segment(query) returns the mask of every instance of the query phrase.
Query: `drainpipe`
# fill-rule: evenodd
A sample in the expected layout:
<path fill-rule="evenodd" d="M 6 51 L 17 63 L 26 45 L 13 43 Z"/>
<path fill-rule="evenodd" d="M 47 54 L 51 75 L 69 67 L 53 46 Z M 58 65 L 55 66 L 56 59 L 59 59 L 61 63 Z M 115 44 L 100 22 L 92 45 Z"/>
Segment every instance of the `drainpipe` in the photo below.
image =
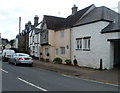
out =
<path fill-rule="evenodd" d="M 102 63 L 102 59 L 100 59 L 100 68 L 98 69 L 102 70 L 103 68 Z"/>
<path fill-rule="evenodd" d="M 70 27 L 70 58 L 72 61 L 72 54 L 71 47 L 72 49 L 71 45 L 73 45 L 71 43 L 71 39 L 72 35 L 71 37 L 71 31 L 72 31 Z"/>

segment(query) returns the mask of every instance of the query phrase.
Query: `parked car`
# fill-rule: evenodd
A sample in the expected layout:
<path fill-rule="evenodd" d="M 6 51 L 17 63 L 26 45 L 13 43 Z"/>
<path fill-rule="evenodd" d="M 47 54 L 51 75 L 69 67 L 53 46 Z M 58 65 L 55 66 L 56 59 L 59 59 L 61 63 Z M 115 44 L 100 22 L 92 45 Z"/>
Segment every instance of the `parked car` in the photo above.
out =
<path fill-rule="evenodd" d="M 9 59 L 9 58 L 13 57 L 13 56 L 15 53 L 15 51 L 10 49 L 6 50 L 8 49 L 4 49 L 2 53 L 2 61 L 8 61 Z"/>
<path fill-rule="evenodd" d="M 12 57 L 8 60 L 9 64 L 13 63 L 14 65 L 23 64 L 27 64 L 31 66 L 33 65 L 33 61 L 31 56 L 27 54 L 23 53 L 16 53 L 12 56 L 14 57 Z"/>

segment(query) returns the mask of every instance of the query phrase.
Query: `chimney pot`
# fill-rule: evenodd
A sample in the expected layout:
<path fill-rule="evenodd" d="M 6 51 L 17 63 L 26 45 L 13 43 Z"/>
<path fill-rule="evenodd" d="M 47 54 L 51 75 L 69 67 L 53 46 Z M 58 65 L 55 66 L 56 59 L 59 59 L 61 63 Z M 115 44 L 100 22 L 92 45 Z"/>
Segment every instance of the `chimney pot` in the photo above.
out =
<path fill-rule="evenodd" d="M 34 21 L 34 25 L 37 26 L 39 19 L 40 18 L 36 15 L 35 14 Z"/>
<path fill-rule="evenodd" d="M 76 13 L 78 8 L 78 7 L 74 4 L 72 8 L 72 15 Z"/>

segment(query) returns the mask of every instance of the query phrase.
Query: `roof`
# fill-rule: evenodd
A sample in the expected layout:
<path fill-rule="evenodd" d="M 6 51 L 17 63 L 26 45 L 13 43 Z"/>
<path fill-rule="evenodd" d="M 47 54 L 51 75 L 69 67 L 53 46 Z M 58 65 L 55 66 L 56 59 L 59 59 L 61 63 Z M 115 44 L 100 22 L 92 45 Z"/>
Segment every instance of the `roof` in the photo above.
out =
<path fill-rule="evenodd" d="M 77 23 L 72 26 L 73 27 L 74 27 L 82 25 L 88 24 L 99 21 L 105 21 L 109 22 L 109 25 L 102 30 L 101 33 L 103 33 L 116 32 L 120 31 L 120 20 L 119 22 L 120 18 L 120 14 L 119 14 L 116 12 L 104 6 L 100 6 L 102 7 L 96 7 L 81 19 L 80 19 L 76 22 Z"/>
<path fill-rule="evenodd" d="M 101 33 L 120 31 L 120 24 L 119 26 L 120 22 L 117 20 L 120 20 L 120 14 L 119 14 L 112 10 L 104 6 L 99 7 L 95 7 L 95 5 L 93 4 L 83 9 L 76 12 L 76 13 L 71 15 L 66 18 L 52 16 L 44 15 L 44 19 L 47 25 L 48 30 L 49 29 L 56 30 L 60 30 L 64 29 L 78 26 L 92 23 L 100 21 L 105 21 L 109 22 L 109 25 L 102 30 Z"/>
<path fill-rule="evenodd" d="M 46 21 L 47 27 L 48 29 L 59 30 L 67 28 L 69 28 L 74 24 L 82 17 L 84 13 L 90 9 L 90 8 L 94 6 L 94 4 L 93 4 L 89 6 L 81 10 L 80 10 L 74 14 L 69 16 L 66 18 L 52 16 L 44 15 L 45 23 Z"/>
<path fill-rule="evenodd" d="M 50 29 L 56 30 L 61 28 L 65 18 L 58 17 L 45 15 L 44 14 L 44 18 L 47 25 L 47 28 Z"/>
<path fill-rule="evenodd" d="M 94 9 L 81 19 L 75 24 L 73 25 L 76 26 L 77 26 L 91 23 L 99 21 L 106 21 L 111 22 L 115 20 L 118 20 L 118 14 L 114 11 L 104 6 L 100 6 L 102 7 L 95 7 Z"/>
<path fill-rule="evenodd" d="M 120 32 L 120 21 L 119 21 L 120 20 L 120 17 L 119 18 L 118 20 L 116 20 L 110 23 L 110 24 L 101 31 L 101 33 L 109 33 L 109 32 Z M 119 15 L 120 16 L 120 15 Z"/>
<path fill-rule="evenodd" d="M 95 5 L 93 4 L 83 9 L 78 11 L 73 15 L 68 16 L 65 21 L 64 27 L 68 27 L 69 28 L 75 24 L 88 10 L 92 8 L 90 7 L 95 7 Z"/>

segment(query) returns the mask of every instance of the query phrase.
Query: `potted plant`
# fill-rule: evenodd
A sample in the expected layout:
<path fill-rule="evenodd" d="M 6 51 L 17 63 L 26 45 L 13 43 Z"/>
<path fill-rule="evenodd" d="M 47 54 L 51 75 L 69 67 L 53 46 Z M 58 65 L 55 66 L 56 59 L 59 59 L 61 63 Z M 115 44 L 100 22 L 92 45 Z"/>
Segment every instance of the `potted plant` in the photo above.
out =
<path fill-rule="evenodd" d="M 54 57 L 53 63 L 56 64 L 62 64 L 62 59 L 58 57 L 56 57 L 55 59 Z"/>
<path fill-rule="evenodd" d="M 67 65 L 71 65 L 72 63 L 70 59 L 66 59 L 65 61 Z"/>

